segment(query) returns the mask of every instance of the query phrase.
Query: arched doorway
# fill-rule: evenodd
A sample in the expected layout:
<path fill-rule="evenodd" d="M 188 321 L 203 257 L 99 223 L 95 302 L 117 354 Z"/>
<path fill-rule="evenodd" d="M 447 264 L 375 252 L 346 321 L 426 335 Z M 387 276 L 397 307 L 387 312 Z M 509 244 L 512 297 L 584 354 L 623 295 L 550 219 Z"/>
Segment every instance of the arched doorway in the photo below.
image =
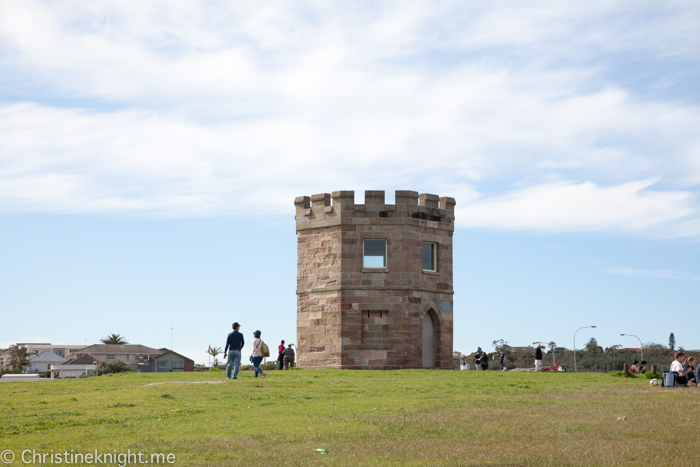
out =
<path fill-rule="evenodd" d="M 423 329 L 422 360 L 422 368 L 435 368 L 435 356 L 436 342 L 435 327 L 430 312 L 426 312 L 423 318 Z"/>

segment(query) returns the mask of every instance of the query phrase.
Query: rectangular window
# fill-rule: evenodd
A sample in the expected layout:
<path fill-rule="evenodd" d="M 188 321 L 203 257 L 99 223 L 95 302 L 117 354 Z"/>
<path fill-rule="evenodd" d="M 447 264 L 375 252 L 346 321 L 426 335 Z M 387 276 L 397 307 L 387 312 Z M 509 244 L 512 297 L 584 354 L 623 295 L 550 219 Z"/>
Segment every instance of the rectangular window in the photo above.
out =
<path fill-rule="evenodd" d="M 435 243 L 423 242 L 423 270 L 432 271 L 437 271 L 437 260 L 436 255 L 437 251 L 437 246 Z"/>
<path fill-rule="evenodd" d="M 61 350 L 57 350 L 56 349 L 55 354 L 62 357 L 63 355 L 63 351 Z"/>
<path fill-rule="evenodd" d="M 131 360 L 132 359 L 132 355 L 131 354 L 127 354 L 126 357 L 127 360 Z"/>
<path fill-rule="evenodd" d="M 363 267 L 368 268 L 386 268 L 386 256 L 386 240 L 364 240 L 364 256 Z"/>
<path fill-rule="evenodd" d="M 172 362 L 172 369 L 184 369 L 185 365 L 185 363 L 183 362 Z"/>
<path fill-rule="evenodd" d="M 115 354 L 107 354 L 106 357 L 107 360 L 114 360 L 115 358 Z"/>

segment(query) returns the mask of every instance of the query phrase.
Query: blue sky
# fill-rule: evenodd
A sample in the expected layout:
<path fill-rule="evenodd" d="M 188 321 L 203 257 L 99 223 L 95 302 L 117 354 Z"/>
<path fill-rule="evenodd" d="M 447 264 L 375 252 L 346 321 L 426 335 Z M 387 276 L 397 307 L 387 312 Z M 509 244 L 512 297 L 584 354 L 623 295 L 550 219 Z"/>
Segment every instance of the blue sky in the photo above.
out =
<path fill-rule="evenodd" d="M 208 344 L 221 345 L 233 319 L 262 332 L 270 343 L 295 335 L 295 244 L 293 197 L 349 188 L 361 202 L 364 189 L 385 189 L 389 202 L 398 188 L 457 198 L 455 245 L 455 350 L 467 351 L 502 338 L 517 346 L 545 339 L 570 347 L 574 329 L 593 323 L 599 328 L 579 332 L 581 342 L 594 335 L 602 345 L 634 345 L 618 334 L 637 334 L 646 342 L 666 343 L 671 331 L 685 348 L 700 348 L 700 339 L 692 329 L 700 297 L 700 128 L 699 6 L 686 2 L 587 2 L 583 4 L 512 2 L 268 2 L 263 6 L 240 2 L 50 2 L 5 0 L 0 7 L 0 345 L 29 340 L 88 344 L 113 331 L 146 345 L 167 346 L 174 326 L 174 347 L 202 362 Z"/>

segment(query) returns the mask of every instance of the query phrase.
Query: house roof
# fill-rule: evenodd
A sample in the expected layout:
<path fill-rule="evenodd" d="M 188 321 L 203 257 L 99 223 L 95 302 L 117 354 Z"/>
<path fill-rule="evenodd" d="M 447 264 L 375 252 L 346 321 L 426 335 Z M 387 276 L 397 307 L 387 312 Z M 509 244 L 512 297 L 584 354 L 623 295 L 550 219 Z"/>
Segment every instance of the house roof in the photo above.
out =
<path fill-rule="evenodd" d="M 86 364 L 90 365 L 93 364 L 97 364 L 100 362 L 99 361 L 90 355 L 85 355 L 83 356 L 78 358 L 74 358 L 64 362 L 64 364 L 69 365 L 81 365 Z"/>
<path fill-rule="evenodd" d="M 188 360 L 193 362 L 193 360 L 178 353 L 171 350 L 167 350 L 166 348 L 166 351 L 154 358 L 157 360 L 165 355 L 170 353 L 178 356 L 184 358 L 182 359 Z"/>
<path fill-rule="evenodd" d="M 63 363 L 67 360 L 62 357 L 57 355 L 51 351 L 45 350 L 35 355 L 30 358 L 30 362 L 35 363 Z"/>
<path fill-rule="evenodd" d="M 117 345 L 119 344 L 96 344 L 81 349 L 72 353 L 81 354 L 138 354 L 159 354 L 163 352 L 160 350 L 141 345 L 125 344 Z"/>

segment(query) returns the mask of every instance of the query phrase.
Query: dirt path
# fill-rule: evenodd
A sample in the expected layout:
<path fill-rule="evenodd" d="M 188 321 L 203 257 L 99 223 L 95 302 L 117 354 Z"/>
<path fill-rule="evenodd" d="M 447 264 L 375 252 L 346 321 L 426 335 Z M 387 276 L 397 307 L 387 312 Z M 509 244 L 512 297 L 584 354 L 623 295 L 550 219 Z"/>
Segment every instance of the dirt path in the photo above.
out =
<path fill-rule="evenodd" d="M 181 381 L 166 382 L 152 383 L 144 385 L 145 386 L 161 385 L 168 384 L 225 384 L 228 382 L 224 380 L 217 380 L 215 381 L 193 381 L 189 382 Z"/>

